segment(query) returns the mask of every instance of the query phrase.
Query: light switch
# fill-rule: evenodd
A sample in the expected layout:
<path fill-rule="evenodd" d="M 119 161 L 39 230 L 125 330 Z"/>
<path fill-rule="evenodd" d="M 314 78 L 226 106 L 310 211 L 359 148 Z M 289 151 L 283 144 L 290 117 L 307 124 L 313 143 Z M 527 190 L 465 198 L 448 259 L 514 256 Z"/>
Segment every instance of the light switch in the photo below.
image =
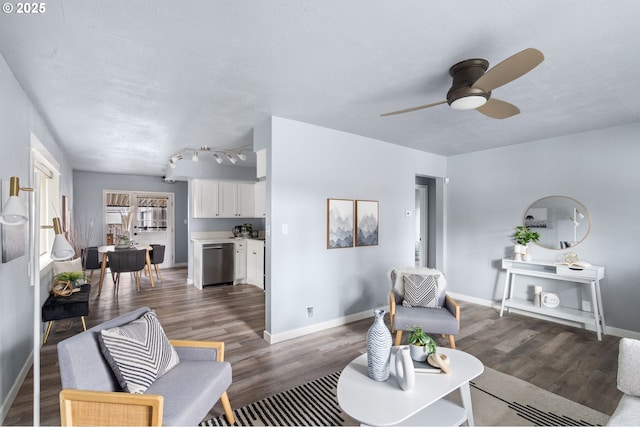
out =
<path fill-rule="evenodd" d="M 288 234 L 288 224 L 282 224 L 282 234 L 284 235 Z"/>

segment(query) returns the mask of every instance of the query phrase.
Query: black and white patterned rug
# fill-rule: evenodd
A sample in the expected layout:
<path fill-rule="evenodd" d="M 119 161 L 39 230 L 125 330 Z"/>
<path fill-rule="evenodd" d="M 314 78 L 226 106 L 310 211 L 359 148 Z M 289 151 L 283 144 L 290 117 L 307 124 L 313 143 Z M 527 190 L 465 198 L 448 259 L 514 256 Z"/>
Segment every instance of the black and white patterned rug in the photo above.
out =
<path fill-rule="evenodd" d="M 544 426 L 567 425 L 604 425 L 608 420 L 608 416 L 518 379 L 485 367 L 485 372 L 471 383 L 471 392 L 474 416 L 476 425 L 530 425 Z M 244 426 L 314 426 L 359 425 L 359 423 L 346 415 L 337 403 L 336 392 L 340 371 L 332 374 L 234 410 L 236 421 L 235 425 Z M 225 417 L 221 415 L 201 423 L 202 426 L 228 426 Z M 455 392 L 446 398 L 459 403 L 459 393 Z M 233 405 L 233 395 L 229 396 Z M 396 381 L 392 377 L 388 381 Z"/>

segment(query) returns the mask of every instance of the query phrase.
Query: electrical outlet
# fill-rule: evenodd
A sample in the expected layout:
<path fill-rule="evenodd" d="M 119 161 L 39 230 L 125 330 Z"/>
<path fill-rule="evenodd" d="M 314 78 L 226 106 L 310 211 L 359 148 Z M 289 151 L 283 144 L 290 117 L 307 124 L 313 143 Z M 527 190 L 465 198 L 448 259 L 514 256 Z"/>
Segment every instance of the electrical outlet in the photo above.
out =
<path fill-rule="evenodd" d="M 591 311 L 591 305 L 589 301 L 583 300 L 582 303 L 582 311 L 589 312 Z"/>
<path fill-rule="evenodd" d="M 307 306 L 306 309 L 307 313 L 307 317 L 309 318 L 313 317 L 313 306 Z"/>

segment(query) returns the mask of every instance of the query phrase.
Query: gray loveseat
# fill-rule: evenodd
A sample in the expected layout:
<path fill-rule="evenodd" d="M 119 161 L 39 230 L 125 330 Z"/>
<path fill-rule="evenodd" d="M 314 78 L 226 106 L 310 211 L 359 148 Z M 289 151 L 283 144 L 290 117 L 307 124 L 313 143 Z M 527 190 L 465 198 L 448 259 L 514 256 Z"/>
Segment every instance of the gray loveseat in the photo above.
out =
<path fill-rule="evenodd" d="M 640 426 L 640 340 L 626 338 L 622 338 L 619 345 L 618 371 L 617 380 L 618 389 L 624 393 L 615 411 L 610 418 L 608 425 L 623 426 Z"/>
<path fill-rule="evenodd" d="M 217 401 L 221 400 L 228 422 L 234 424 L 233 414 L 226 391 L 232 380 L 232 370 L 230 364 L 224 361 L 224 342 L 170 341 L 178 353 L 180 361 L 175 367 L 154 381 L 144 394 L 133 394 L 119 391 L 120 386 L 101 351 L 98 340 L 99 331 L 117 326 L 121 326 L 139 318 L 151 309 L 145 307 L 113 319 L 58 343 L 58 354 L 63 391 L 60 395 L 62 425 L 196 425 L 203 420 Z"/>

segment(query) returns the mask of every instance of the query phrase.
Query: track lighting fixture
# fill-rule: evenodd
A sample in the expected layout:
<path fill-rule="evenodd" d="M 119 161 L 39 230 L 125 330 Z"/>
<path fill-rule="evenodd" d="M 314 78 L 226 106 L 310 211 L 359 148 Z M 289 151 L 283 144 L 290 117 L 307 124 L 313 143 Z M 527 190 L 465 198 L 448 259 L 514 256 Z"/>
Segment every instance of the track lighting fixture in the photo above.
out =
<path fill-rule="evenodd" d="M 25 206 L 18 197 L 20 191 L 33 191 L 33 188 L 24 187 L 20 187 L 18 177 L 10 177 L 10 186 L 9 197 L 6 202 L 0 215 L 0 223 L 7 225 L 18 225 L 26 223 L 28 218 L 27 210 Z"/>
<path fill-rule="evenodd" d="M 202 152 L 208 153 L 212 153 L 212 158 L 219 164 L 223 164 L 224 160 L 228 160 L 232 164 L 236 164 L 239 160 L 243 162 L 247 160 L 247 154 L 241 149 L 237 150 L 237 149 L 228 150 L 224 149 L 213 149 L 205 145 L 198 148 L 186 148 L 175 154 L 169 158 L 168 163 L 170 168 L 176 168 L 179 161 L 183 160 L 184 156 L 191 154 L 191 160 L 196 162 L 200 160 L 199 154 Z"/>

